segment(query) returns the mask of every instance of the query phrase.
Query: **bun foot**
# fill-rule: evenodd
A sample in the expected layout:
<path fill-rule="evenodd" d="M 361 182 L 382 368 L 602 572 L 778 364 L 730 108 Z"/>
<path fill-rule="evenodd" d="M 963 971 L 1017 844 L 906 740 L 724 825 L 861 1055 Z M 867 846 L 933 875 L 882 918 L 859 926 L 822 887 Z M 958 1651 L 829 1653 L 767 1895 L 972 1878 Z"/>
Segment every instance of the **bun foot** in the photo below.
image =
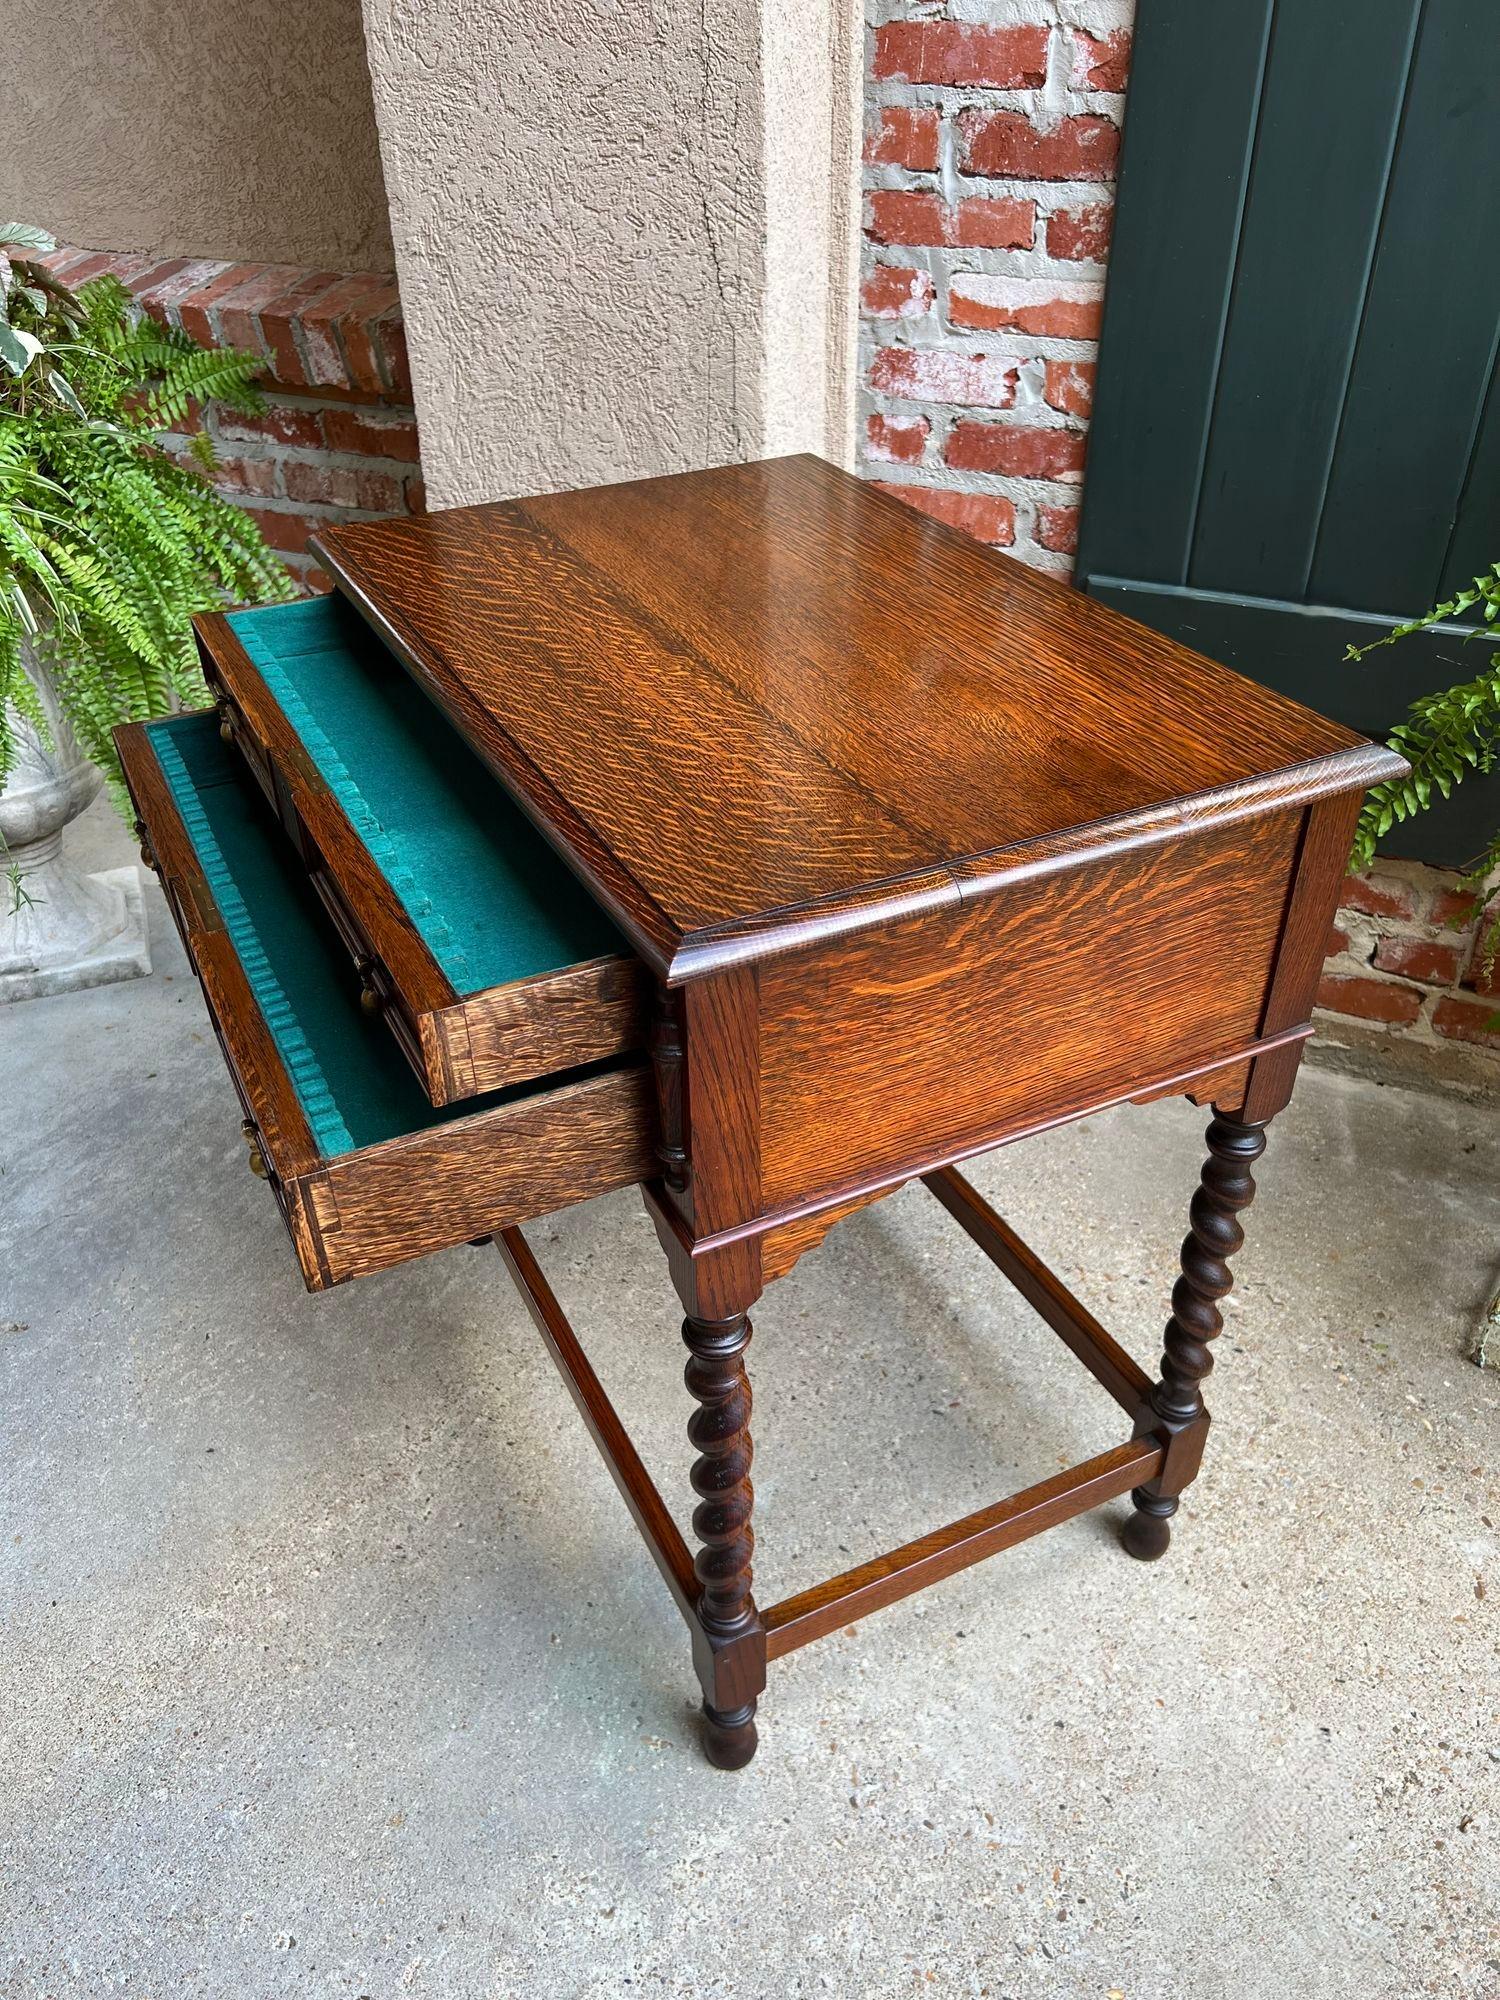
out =
<path fill-rule="evenodd" d="M 1143 1493 L 1132 1494 L 1133 1511 L 1125 1523 L 1121 1533 L 1122 1544 L 1127 1553 L 1135 1559 L 1145 1562 L 1159 1560 L 1167 1551 L 1171 1538 L 1170 1521 L 1178 1506 L 1177 1498 L 1159 1498 Z"/>
<path fill-rule="evenodd" d="M 703 1746 L 708 1761 L 718 1769 L 735 1770 L 745 1767 L 755 1755 L 758 1739 L 755 1723 L 755 1702 L 727 1711 L 717 1710 L 705 1702 L 703 1706 Z"/>

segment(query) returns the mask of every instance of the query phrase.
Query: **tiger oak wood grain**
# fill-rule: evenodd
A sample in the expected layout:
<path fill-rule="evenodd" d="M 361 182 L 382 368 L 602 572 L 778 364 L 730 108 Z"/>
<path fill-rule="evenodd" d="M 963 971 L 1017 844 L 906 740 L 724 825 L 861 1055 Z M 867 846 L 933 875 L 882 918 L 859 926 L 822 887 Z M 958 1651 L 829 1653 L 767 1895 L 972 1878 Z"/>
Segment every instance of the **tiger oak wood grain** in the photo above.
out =
<path fill-rule="evenodd" d="M 1290 1094 L 1357 800 L 1400 759 L 808 458 L 328 530 L 317 547 L 340 587 L 625 930 L 659 987 L 638 1030 L 652 1060 L 468 1119 L 328 1162 L 276 1152 L 285 1080 L 275 1077 L 204 903 L 149 782 L 139 793 L 169 888 L 209 967 L 205 983 L 242 1097 L 256 1118 L 309 1282 L 327 1283 L 462 1236 L 494 1233 L 693 1631 L 710 1758 L 731 1767 L 750 1758 L 766 1662 L 1111 1497 L 1134 1492 L 1133 1554 L 1161 1553 L 1167 1512 L 1201 1454 L 1204 1302 L 1228 1285 L 1211 1255 L 1240 1196 L 1206 1169 L 1193 1217 L 1160 1383 L 1154 1382 L 956 1172 L 955 1160 L 1100 1108 L 1179 1090 L 1215 1102 L 1211 1149 L 1262 1125 Z M 751 1596 L 749 1309 L 843 1215 L 918 1174 L 1136 1422 L 1136 1438 L 762 1611 Z M 685 1309 L 699 1549 L 694 1564 L 513 1223 L 626 1179 L 638 1179 Z M 229 716 L 359 954 L 370 885 L 298 761 L 237 671 Z M 476 1029 L 445 1000 L 411 1014 L 399 935 L 368 976 L 450 1093 L 474 1070 Z M 478 1061 L 523 1048 L 531 1019 L 523 999 Z M 556 981 L 535 1018 L 539 1049 L 568 1032 Z"/>
<path fill-rule="evenodd" d="M 636 1063 L 364 1148 L 330 1161 L 309 1184 L 309 1199 L 324 1235 L 331 1284 L 521 1224 L 642 1179 L 652 1166 L 652 1086 L 646 1066 Z"/>
<path fill-rule="evenodd" d="M 895 1168 L 863 1176 L 860 1187 L 825 1188 L 710 1236 L 694 1238 L 689 1226 L 660 1204 L 660 1183 L 647 1182 L 641 1191 L 660 1228 L 662 1214 L 673 1214 L 676 1249 L 670 1252 L 675 1277 L 682 1269 L 679 1254 L 705 1266 L 747 1237 L 760 1242 L 762 1282 L 786 1273 L 781 1244 L 785 1238 L 794 1265 L 841 1216 L 897 1190 L 907 1181 L 950 1166 L 958 1167 L 1000 1145 L 1011 1145 L 1105 1110 L 1144 1105 L 1173 1095 L 1218 1106 L 1222 1089 L 1228 1089 L 1231 1108 L 1254 1060 L 1308 1040 L 1314 1031 L 1305 1023 L 1253 1044 L 1249 1056 L 1228 1066 L 1216 1060 L 1125 1087 L 1085 1103 L 1074 1099 L 1042 1116 L 1018 1115 L 999 1131 L 939 1153 L 929 1153 Z"/>
<path fill-rule="evenodd" d="M 1262 1033 L 1268 1037 L 1312 1013 L 1333 918 L 1340 896 L 1362 797 L 1357 794 L 1337 794 L 1308 807 L 1293 880 L 1289 887 L 1275 969 L 1262 1016 Z M 1237 1110 L 1247 1121 L 1263 1121 L 1275 1115 L 1290 1099 L 1303 1049 L 1300 1045 L 1287 1047 L 1253 1061 L 1243 1092 L 1213 1100 L 1222 1110 Z"/>
<path fill-rule="evenodd" d="M 818 1247 L 836 1224 L 862 1208 L 895 1192 L 906 1183 L 898 1181 L 862 1192 L 846 1200 L 772 1225 L 761 1237 L 761 1274 L 764 1284 L 788 1274 L 802 1257 Z"/>
<path fill-rule="evenodd" d="M 646 1041 L 649 984 L 643 964 L 632 957 L 607 956 L 518 980 L 459 1002 L 429 1017 L 439 1065 L 453 1078 L 449 1095 L 433 1102 L 454 1102 L 490 1090 L 642 1049 Z"/>
<path fill-rule="evenodd" d="M 647 980 L 640 962 L 627 954 L 602 957 L 469 994 L 457 993 L 226 618 L 214 613 L 194 620 L 200 660 L 226 726 L 303 857 L 336 926 L 433 1104 L 439 1106 L 633 1050 L 644 1042 Z"/>
<path fill-rule="evenodd" d="M 814 459 L 790 459 L 752 468 L 602 488 L 582 507 L 571 494 L 526 499 L 521 508 L 694 647 L 725 679 L 842 770 L 947 859 L 1023 846 L 1069 825 L 1093 826 L 1180 795 L 1223 787 L 1346 745 L 1355 739 L 1292 705 L 1261 711 L 1254 757 L 1232 740 L 1247 705 L 1224 670 L 1137 632 L 1097 616 L 1097 602 L 931 523 Z M 1122 731 L 1122 718 L 1149 706 L 1157 721 L 1151 731 Z"/>
<path fill-rule="evenodd" d="M 763 1205 L 772 1210 L 814 1191 L 1000 1140 L 1010 1122 L 1086 1106 L 1158 1077 L 1236 1056 L 1256 1037 L 1272 972 L 1301 816 L 1284 811 L 1233 828 L 1210 828 L 1139 856 L 1116 856 L 952 912 L 942 911 L 761 965 L 760 1137 Z"/>
<path fill-rule="evenodd" d="M 620 921 L 655 971 L 672 981 L 801 947 L 832 931 L 877 929 L 904 913 L 970 901 L 1018 870 L 1065 869 L 1122 841 L 1169 840 L 1192 826 L 1367 785 L 1398 763 L 1351 733 L 931 521 L 816 459 L 796 458 L 325 531 L 317 547 L 339 584 Z"/>
<path fill-rule="evenodd" d="M 506 1228 L 646 1177 L 654 1166 L 654 1092 L 643 1062 L 584 1078 L 328 1159 L 321 1156 L 142 725 L 129 725 L 116 735 L 129 791 L 235 1083 L 309 1289 L 317 1290 Z"/>

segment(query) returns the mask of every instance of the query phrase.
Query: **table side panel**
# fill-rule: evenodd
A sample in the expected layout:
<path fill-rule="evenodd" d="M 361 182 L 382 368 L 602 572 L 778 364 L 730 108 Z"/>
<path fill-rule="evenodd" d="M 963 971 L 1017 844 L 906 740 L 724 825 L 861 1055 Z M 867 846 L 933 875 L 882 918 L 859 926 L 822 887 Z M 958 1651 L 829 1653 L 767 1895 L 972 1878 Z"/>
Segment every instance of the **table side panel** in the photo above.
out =
<path fill-rule="evenodd" d="M 1362 795 L 1346 793 L 1322 799 L 1308 808 L 1282 940 L 1262 1024 L 1262 1033 L 1270 1036 L 1311 1017 L 1362 802 Z M 1289 1100 L 1303 1052 L 1301 1045 L 1283 1047 L 1252 1062 L 1239 1109 L 1247 1122 L 1272 1118 Z"/>
<path fill-rule="evenodd" d="M 1084 867 L 804 954 L 765 963 L 761 976 L 762 1213 L 770 1213 L 875 1176 L 920 1164 L 1130 1091 L 1139 1082 L 1236 1057 L 1259 1033 L 1300 842 L 1303 814 L 1286 811 Z"/>

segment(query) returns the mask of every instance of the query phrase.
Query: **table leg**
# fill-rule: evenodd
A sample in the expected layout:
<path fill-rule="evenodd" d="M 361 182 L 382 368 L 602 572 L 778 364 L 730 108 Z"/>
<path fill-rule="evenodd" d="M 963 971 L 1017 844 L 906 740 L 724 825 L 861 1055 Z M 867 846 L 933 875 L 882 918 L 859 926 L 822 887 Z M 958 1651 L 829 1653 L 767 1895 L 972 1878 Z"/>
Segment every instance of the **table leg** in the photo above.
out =
<path fill-rule="evenodd" d="M 750 1386 L 743 1359 L 752 1329 L 744 1313 L 720 1321 L 686 1317 L 682 1334 L 691 1354 L 684 1373 L 689 1392 L 700 1406 L 688 1423 L 688 1438 L 699 1454 L 689 1478 L 699 1500 L 691 1523 L 701 1544 L 693 1565 L 701 1589 L 696 1613 L 705 1642 L 698 1663 L 704 1689 L 704 1745 L 710 1762 L 723 1769 L 737 1769 L 749 1763 L 757 1748 L 756 1698 L 764 1682 L 764 1634 L 752 1594 L 753 1508 Z"/>
<path fill-rule="evenodd" d="M 1174 1288 L 1159 1377 L 1137 1427 L 1137 1434 L 1155 1434 L 1167 1440 L 1168 1457 L 1158 1478 L 1131 1493 L 1134 1508 L 1121 1537 L 1128 1553 L 1142 1561 L 1156 1560 L 1166 1552 L 1179 1494 L 1196 1474 L 1208 1421 L 1200 1386 L 1214 1365 L 1209 1343 L 1223 1330 L 1219 1303 L 1233 1288 L 1229 1260 L 1243 1246 L 1244 1234 L 1237 1217 L 1253 1201 L 1256 1189 L 1251 1169 L 1266 1147 L 1266 1120 L 1244 1123 L 1217 1111 L 1207 1130 L 1208 1157 L 1190 1207 L 1190 1230 L 1181 1250 L 1181 1274 Z"/>

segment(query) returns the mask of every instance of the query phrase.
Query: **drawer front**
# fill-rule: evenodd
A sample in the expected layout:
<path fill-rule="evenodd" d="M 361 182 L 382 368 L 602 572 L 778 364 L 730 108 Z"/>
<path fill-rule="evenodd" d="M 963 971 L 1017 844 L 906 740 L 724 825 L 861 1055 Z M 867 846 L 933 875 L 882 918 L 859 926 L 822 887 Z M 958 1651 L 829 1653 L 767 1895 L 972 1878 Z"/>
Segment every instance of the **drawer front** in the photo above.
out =
<path fill-rule="evenodd" d="M 654 1095 L 646 1066 L 633 1062 L 511 1090 L 459 1112 L 435 1112 L 342 977 L 343 950 L 277 825 L 219 739 L 217 715 L 207 713 L 117 731 L 122 763 L 147 847 L 200 984 L 242 1106 L 252 1163 L 260 1162 L 288 1229 L 307 1286 L 315 1290 L 483 1235 L 646 1177 L 653 1171 Z"/>
<path fill-rule="evenodd" d="M 611 924 L 455 732 L 351 610 L 319 599 L 196 621 L 200 658 L 225 728 L 272 804 L 305 863 L 344 943 L 363 1006 L 383 1016 L 433 1104 L 439 1106 L 645 1047 L 646 974 Z M 549 903 L 566 918 L 549 930 Z"/>
<path fill-rule="evenodd" d="M 214 699 L 221 741 L 235 744 L 268 801 L 279 815 L 283 815 L 289 802 L 277 787 L 268 755 L 246 720 L 238 701 L 226 688 L 210 680 L 209 687 Z"/>

